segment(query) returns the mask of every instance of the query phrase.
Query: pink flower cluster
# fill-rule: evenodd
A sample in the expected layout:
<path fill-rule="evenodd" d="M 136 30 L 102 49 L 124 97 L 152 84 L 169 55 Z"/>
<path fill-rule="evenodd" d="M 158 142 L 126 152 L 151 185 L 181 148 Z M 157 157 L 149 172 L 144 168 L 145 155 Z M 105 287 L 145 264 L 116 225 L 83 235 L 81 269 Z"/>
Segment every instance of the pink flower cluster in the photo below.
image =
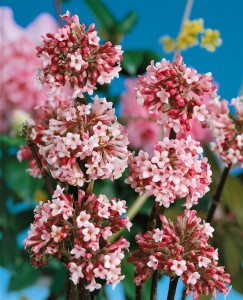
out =
<path fill-rule="evenodd" d="M 211 143 L 211 147 L 214 152 L 219 156 L 220 160 L 226 164 L 232 164 L 241 163 L 243 167 L 243 97 L 239 97 L 231 100 L 231 105 L 235 110 L 235 117 L 230 114 L 229 103 L 225 100 L 220 101 L 218 97 L 211 101 L 208 107 L 209 108 L 210 116 L 206 121 L 208 126 L 211 131 L 215 141 Z"/>
<path fill-rule="evenodd" d="M 70 273 L 70 278 L 76 285 L 82 277 L 86 284 L 86 289 L 92 291 L 101 287 L 95 280 L 99 278 L 105 280 L 115 286 L 120 280 L 124 278 L 121 274 L 121 261 L 124 256 L 124 249 L 128 249 L 129 243 L 122 237 L 116 242 L 109 244 L 108 239 L 113 233 L 118 232 L 120 228 L 125 227 L 129 230 L 131 226 L 131 222 L 126 218 L 121 218 L 121 215 L 126 212 L 126 202 L 123 200 L 118 200 L 114 198 L 110 201 L 105 195 L 86 194 L 80 189 L 77 202 L 73 200 L 73 196 L 64 193 L 61 187 L 57 186 L 51 201 L 40 203 L 35 210 L 35 219 L 24 242 L 26 248 L 30 246 L 30 251 L 32 264 L 36 267 L 44 266 L 48 264 L 48 258 L 56 257 L 68 266 Z"/>
<path fill-rule="evenodd" d="M 111 42 L 107 42 L 103 45 L 98 44 L 100 39 L 97 35 L 94 24 L 91 25 L 86 32 L 85 25 L 79 23 L 79 19 L 77 15 L 70 17 L 70 13 L 68 12 L 61 18 L 69 23 L 59 29 L 56 34 L 47 33 L 43 40 L 43 44 L 37 47 L 37 55 L 42 60 L 43 66 L 43 74 L 40 78 L 43 83 L 48 85 L 50 89 L 50 94 L 60 93 L 64 85 L 69 84 L 74 91 L 73 98 L 79 97 L 83 97 L 83 93 L 87 92 L 91 95 L 96 88 L 97 83 L 101 84 L 110 83 L 113 78 L 118 76 L 119 71 L 121 70 L 120 63 L 122 59 L 122 55 L 121 46 L 112 46 Z"/>
<path fill-rule="evenodd" d="M 203 149 L 199 146 L 199 142 L 193 141 L 189 135 L 187 139 L 175 140 L 171 140 L 167 137 L 160 141 L 155 145 L 155 149 L 151 157 L 145 152 L 140 150 L 137 156 L 131 156 L 129 161 L 130 171 L 126 178 L 125 182 L 131 185 L 131 187 L 141 194 L 145 194 L 149 196 L 154 195 L 157 202 L 167 208 L 172 202 L 173 204 L 176 197 L 181 198 L 186 197 L 186 208 L 190 208 L 194 205 L 198 203 L 198 198 L 202 197 L 205 193 L 209 191 L 209 185 L 211 181 L 211 171 L 206 158 L 202 156 Z"/>
<path fill-rule="evenodd" d="M 161 127 L 156 123 L 157 119 L 157 115 L 155 114 L 150 115 L 145 107 L 137 104 L 136 99 L 136 89 L 137 85 L 135 79 L 127 79 L 125 82 L 126 92 L 122 94 L 121 99 L 121 117 L 123 117 L 128 131 L 129 145 L 133 148 L 137 149 L 141 149 L 148 152 L 148 153 L 152 153 L 155 144 L 161 137 L 162 131 Z"/>
<path fill-rule="evenodd" d="M 195 69 L 186 67 L 182 60 L 182 56 L 178 55 L 175 62 L 171 63 L 164 59 L 154 65 L 153 60 L 147 68 L 147 73 L 139 78 L 137 94 L 137 100 L 139 104 L 143 105 L 148 109 L 149 113 L 155 113 L 159 115 L 159 123 L 168 128 L 173 128 L 175 132 L 184 131 L 189 131 L 191 128 L 190 120 L 194 117 L 198 117 L 198 120 L 203 121 L 207 112 L 207 110 L 203 98 L 206 94 L 212 98 L 216 96 L 216 86 L 212 84 L 213 80 L 211 73 L 203 74 L 198 74 Z"/>
<path fill-rule="evenodd" d="M 107 99 L 95 96 L 93 104 L 86 105 L 77 103 L 62 106 L 57 109 L 57 116 L 49 121 L 49 126 L 47 131 L 45 129 L 42 141 L 39 145 L 40 154 L 45 158 L 51 167 L 52 176 L 63 182 L 67 182 L 71 185 L 83 186 L 84 182 L 92 180 L 108 178 L 112 180 L 119 178 L 127 166 L 128 154 L 127 146 L 128 142 L 126 128 L 119 124 L 112 108 L 112 103 L 105 100 Z"/>
<path fill-rule="evenodd" d="M 36 36 L 39 36 L 45 32 L 45 30 L 56 31 L 57 25 L 52 17 L 46 14 L 41 15 L 30 25 L 25 29 L 18 26 L 13 20 L 12 11 L 8 8 L 1 8 L 0 12 L 2 20 L 1 25 L 1 44 L 0 48 L 1 58 L 0 62 L 1 84 L 1 88 L 0 99 L 1 103 L 0 112 L 0 132 L 5 132 L 9 131 L 13 117 L 13 111 L 18 110 L 24 111 L 34 116 L 39 112 L 33 108 L 38 105 L 45 99 L 45 92 L 39 90 L 37 83 L 35 79 L 36 67 L 38 66 L 39 62 L 35 55 L 35 48 Z"/>
<path fill-rule="evenodd" d="M 58 97 L 54 97 L 50 100 L 46 100 L 43 104 L 38 107 L 38 116 L 35 120 L 31 119 L 29 122 L 32 128 L 31 138 L 33 143 L 34 143 L 38 149 L 37 145 L 42 143 L 42 139 L 44 134 L 44 130 L 49 129 L 49 120 L 57 117 L 57 108 L 61 106 L 68 105 L 71 99 L 63 94 L 63 96 L 59 95 Z M 28 145 L 24 145 L 26 146 L 21 146 L 17 154 L 17 158 L 21 163 L 24 159 L 29 161 L 29 168 L 26 170 L 31 176 L 41 178 L 41 172 L 33 155 Z M 43 166 L 47 169 L 48 165 L 46 159 L 37 151 L 38 154 Z"/>
<path fill-rule="evenodd" d="M 229 290 L 226 286 L 230 281 L 230 275 L 224 272 L 224 267 L 218 265 L 218 251 L 208 244 L 208 240 L 214 230 L 209 223 L 201 223 L 201 219 L 196 216 L 196 210 L 185 210 L 182 214 L 177 217 L 177 224 L 175 225 L 164 216 L 161 216 L 162 225 L 162 229 L 157 228 L 143 234 L 139 234 L 135 237 L 139 245 L 139 249 L 135 250 L 128 259 L 129 262 L 133 262 L 136 268 L 135 275 L 135 283 L 138 285 L 142 284 L 153 274 L 154 270 L 158 270 L 172 278 L 179 276 L 185 285 L 187 294 L 194 293 L 193 299 L 197 300 L 200 294 L 208 295 L 211 292 L 215 298 L 218 291 L 227 295 Z"/>

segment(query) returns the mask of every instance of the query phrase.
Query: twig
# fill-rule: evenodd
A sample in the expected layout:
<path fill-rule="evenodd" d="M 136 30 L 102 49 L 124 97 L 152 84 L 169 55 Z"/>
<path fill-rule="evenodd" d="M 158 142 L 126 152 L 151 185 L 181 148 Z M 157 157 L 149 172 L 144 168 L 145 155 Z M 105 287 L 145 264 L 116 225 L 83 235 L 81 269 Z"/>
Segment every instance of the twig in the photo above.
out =
<path fill-rule="evenodd" d="M 141 300 L 142 298 L 142 291 L 143 285 L 138 285 L 140 286 L 136 286 L 136 295 L 135 299 L 137 300 Z"/>
<path fill-rule="evenodd" d="M 207 214 L 206 221 L 210 223 L 212 221 L 215 211 L 217 207 L 220 202 L 223 189 L 229 173 L 230 167 L 231 169 L 231 164 L 228 165 L 228 166 L 224 168 L 218 187 L 214 196 L 213 197 L 212 202 Z"/>
<path fill-rule="evenodd" d="M 43 166 L 40 158 L 38 154 L 38 150 L 35 143 L 33 142 L 31 137 L 32 129 L 32 128 L 26 120 L 21 126 L 19 130 L 20 135 L 24 135 L 26 140 L 26 142 L 31 151 L 38 166 L 41 172 L 41 174 L 44 180 L 50 194 L 52 196 L 54 191 L 50 180 L 49 174 Z"/>
<path fill-rule="evenodd" d="M 169 289 L 168 293 L 167 300 L 174 300 L 175 294 L 176 293 L 176 289 L 179 277 L 175 277 L 177 278 L 171 278 L 170 280 Z"/>
<path fill-rule="evenodd" d="M 157 294 L 158 281 L 159 275 L 158 270 L 157 270 L 153 273 L 152 280 L 151 289 L 150 300 L 156 300 Z"/>
<path fill-rule="evenodd" d="M 189 19 L 193 4 L 194 0 L 187 0 L 186 6 L 184 11 L 182 21 L 180 27 L 180 28 L 178 36 L 179 36 L 183 29 L 183 28 L 185 21 Z M 177 55 L 180 53 L 179 49 L 175 49 L 172 61 L 174 61 Z"/>
<path fill-rule="evenodd" d="M 54 0 L 55 4 L 55 8 L 58 20 L 59 27 L 60 26 L 64 25 L 63 24 L 62 20 L 60 16 L 62 15 L 61 2 L 61 0 Z"/>

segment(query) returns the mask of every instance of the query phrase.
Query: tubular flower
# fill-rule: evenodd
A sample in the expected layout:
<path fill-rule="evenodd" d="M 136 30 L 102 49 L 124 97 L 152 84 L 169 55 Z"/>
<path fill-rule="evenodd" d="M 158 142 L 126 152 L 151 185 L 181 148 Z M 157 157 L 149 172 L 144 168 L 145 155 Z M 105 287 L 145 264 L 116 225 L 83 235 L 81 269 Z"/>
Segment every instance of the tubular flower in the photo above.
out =
<path fill-rule="evenodd" d="M 108 178 L 112 180 L 119 178 L 127 166 L 128 152 L 127 148 L 128 142 L 126 128 L 118 123 L 111 102 L 107 102 L 105 98 L 100 98 L 96 96 L 93 104 L 86 105 L 77 103 L 73 105 L 65 105 L 57 109 L 57 116 L 49 121 L 49 128 L 45 130 L 39 148 L 40 153 L 47 161 L 51 168 L 52 176 L 63 182 L 67 182 L 72 185 L 83 186 L 84 182 L 97 179 L 104 179 Z"/>
<path fill-rule="evenodd" d="M 208 106 L 209 111 L 210 113 L 206 123 L 211 131 L 213 136 L 215 140 L 211 144 L 211 149 L 219 156 L 220 160 L 226 164 L 233 164 L 240 163 L 243 167 L 243 97 L 239 97 L 232 100 L 230 106 L 234 107 L 236 114 L 231 116 L 229 109 L 229 103 L 225 100 L 219 101 L 219 98 L 215 98 Z"/>
<path fill-rule="evenodd" d="M 190 120 L 194 117 L 198 117 L 198 120 L 203 121 L 207 112 L 204 102 L 204 98 L 207 94 L 211 99 L 216 96 L 216 86 L 212 84 L 213 80 L 211 73 L 203 74 L 198 74 L 196 70 L 192 68 L 188 68 L 182 61 L 182 57 L 178 54 L 176 61 L 172 63 L 164 59 L 154 65 L 154 60 L 147 68 L 147 72 L 144 76 L 140 76 L 139 79 L 137 94 L 137 99 L 138 103 L 145 106 L 148 110 L 150 114 L 155 113 L 159 115 L 159 123 L 168 128 L 173 128 L 175 132 L 190 130 L 191 128 Z"/>
<path fill-rule="evenodd" d="M 157 228 L 142 235 L 141 233 L 136 236 L 137 243 L 139 244 L 139 249 L 135 250 L 128 259 L 129 262 L 133 262 L 136 268 L 135 275 L 135 283 L 138 285 L 145 283 L 146 279 L 152 276 L 154 270 L 158 270 L 168 276 L 172 278 L 179 276 L 185 285 L 187 295 L 194 292 L 193 299 L 195 300 L 199 299 L 199 294 L 207 295 L 212 292 L 215 298 L 218 291 L 227 295 L 230 289 L 225 286 L 230 282 L 230 275 L 224 272 L 224 267 L 218 265 L 218 251 L 208 244 L 208 240 L 214 230 L 209 223 L 201 222 L 201 219 L 196 216 L 196 210 L 185 210 L 182 214 L 178 216 L 176 225 L 164 216 L 160 216 L 162 223 L 162 229 Z"/>
<path fill-rule="evenodd" d="M 57 117 L 57 108 L 64 105 L 68 105 L 70 102 L 70 97 L 62 95 L 57 96 L 53 97 L 49 100 L 46 100 L 43 104 L 38 107 L 38 118 L 32 119 L 30 120 L 30 124 L 32 128 L 31 137 L 32 141 L 36 146 L 41 143 L 43 138 L 44 130 L 48 129 L 49 125 L 49 120 Z M 24 159 L 29 161 L 29 168 L 26 170 L 31 176 L 40 178 L 42 176 L 41 172 L 33 155 L 28 145 L 24 145 L 26 146 L 21 146 L 17 154 L 17 158 L 21 163 Z M 43 166 L 47 169 L 48 165 L 46 159 L 38 152 L 37 152 L 41 161 Z"/>
<path fill-rule="evenodd" d="M 130 229 L 131 224 L 128 218 L 123 218 L 119 217 L 126 211 L 126 204 L 124 200 L 118 200 L 114 198 L 110 201 L 105 195 L 86 194 L 80 190 L 77 202 L 73 200 L 73 196 L 63 193 L 63 189 L 59 186 L 57 186 L 51 201 L 39 204 L 35 210 L 35 219 L 24 242 L 26 248 L 30 248 L 31 263 L 36 267 L 44 266 L 48 264 L 48 259 L 52 257 L 56 257 L 64 263 L 68 268 L 70 272 L 70 278 L 76 285 L 81 278 L 85 278 L 86 288 L 92 291 L 102 286 L 96 282 L 96 278 L 104 279 L 115 286 L 120 280 L 124 278 L 121 274 L 121 261 L 124 256 L 124 249 L 128 249 L 129 243 L 122 237 L 116 242 L 109 244 L 107 240 L 109 236 L 118 231 L 123 227 Z"/>
<path fill-rule="evenodd" d="M 187 139 L 175 140 L 170 140 L 167 137 L 157 143 L 152 157 L 149 157 L 148 153 L 141 150 L 139 151 L 138 156 L 131 156 L 129 161 L 130 171 L 126 178 L 125 182 L 131 185 L 131 187 L 141 194 L 145 194 L 149 196 L 154 195 L 157 202 L 167 208 L 172 202 L 173 204 L 176 197 L 181 198 L 186 197 L 186 202 L 185 206 L 189 209 L 194 205 L 198 203 L 198 198 L 202 197 L 205 193 L 209 191 L 209 185 L 211 181 L 211 171 L 206 158 L 202 156 L 203 149 L 199 146 L 199 142 L 193 141 L 189 135 Z"/>
<path fill-rule="evenodd" d="M 83 97 L 83 93 L 87 92 L 91 95 L 96 88 L 97 83 L 101 84 L 110 83 L 113 78 L 118 76 L 119 71 L 121 70 L 120 63 L 122 59 L 122 55 L 121 46 L 112 46 L 111 42 L 107 42 L 103 45 L 99 44 L 100 39 L 97 35 L 94 24 L 90 25 L 89 29 L 85 31 L 85 25 L 79 23 L 79 19 L 77 15 L 70 17 L 70 13 L 68 12 L 61 17 L 68 24 L 60 28 L 56 34 L 47 33 L 43 40 L 43 44 L 37 47 L 37 56 L 42 60 L 43 68 L 43 74 L 40 78 L 43 83 L 49 85 L 50 89 L 50 94 L 60 93 L 64 85 L 69 84 L 74 91 L 73 98 L 79 97 Z"/>

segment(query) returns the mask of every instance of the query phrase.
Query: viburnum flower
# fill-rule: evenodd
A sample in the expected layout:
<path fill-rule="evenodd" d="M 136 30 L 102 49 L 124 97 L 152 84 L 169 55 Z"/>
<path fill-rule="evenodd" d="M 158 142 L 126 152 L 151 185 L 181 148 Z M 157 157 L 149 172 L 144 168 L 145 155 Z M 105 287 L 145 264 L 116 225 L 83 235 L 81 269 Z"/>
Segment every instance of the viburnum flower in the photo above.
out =
<path fill-rule="evenodd" d="M 1 23 L 1 41 L 0 50 L 1 54 L 0 67 L 1 78 L 0 109 L 0 132 L 9 132 L 11 125 L 11 123 L 15 121 L 13 113 L 20 110 L 28 113 L 33 117 L 38 115 L 38 110 L 35 110 L 35 107 L 40 104 L 46 97 L 44 91 L 40 91 L 37 83 L 35 79 L 36 69 L 40 64 L 35 55 L 35 47 L 38 37 L 46 31 L 56 32 L 57 26 L 56 20 L 47 14 L 42 14 L 35 19 L 26 29 L 20 27 L 14 21 L 11 9 L 4 7 L 0 7 Z"/>
<path fill-rule="evenodd" d="M 137 156 L 132 155 L 129 160 L 130 172 L 127 176 L 125 182 L 129 184 L 140 194 L 145 194 L 149 196 L 154 195 L 157 202 L 167 208 L 172 202 L 173 204 L 176 197 L 181 198 L 187 197 L 185 206 L 189 209 L 194 205 L 198 203 L 198 198 L 201 198 L 205 193 L 209 191 L 209 185 L 211 181 L 211 175 L 212 173 L 206 157 L 202 157 L 203 150 L 200 146 L 199 142 L 193 141 L 189 135 L 187 139 L 175 140 L 171 140 L 167 137 L 157 143 L 153 154 L 149 157 L 148 153 L 140 150 Z"/>
<path fill-rule="evenodd" d="M 121 70 L 120 63 L 122 59 L 121 45 L 112 46 L 111 42 L 107 42 L 103 45 L 99 44 L 100 39 L 97 35 L 94 24 L 91 24 L 87 31 L 85 25 L 79 23 L 79 19 L 77 15 L 71 17 L 69 11 L 61 18 L 68 23 L 60 28 L 56 34 L 47 33 L 43 40 L 43 44 L 37 47 L 37 56 L 43 61 L 43 73 L 40 77 L 43 84 L 48 85 L 50 89 L 49 94 L 60 93 L 65 85 L 69 84 L 74 91 L 73 98 L 79 97 L 83 97 L 83 93 L 87 92 L 91 95 L 96 88 L 97 83 L 102 85 L 106 83 L 110 83 L 113 78 L 118 76 L 119 71 Z"/>
<path fill-rule="evenodd" d="M 32 131 L 30 135 L 33 143 L 37 146 L 38 144 L 42 142 L 42 138 L 45 130 L 49 128 L 49 119 L 56 118 L 57 114 L 57 108 L 64 105 L 69 105 L 71 98 L 65 95 L 60 95 L 50 98 L 52 99 L 46 99 L 42 104 L 38 106 L 38 116 L 34 119 L 29 120 L 29 124 Z M 29 168 L 26 170 L 31 176 L 41 178 L 41 172 L 33 155 L 28 145 L 24 145 L 26 146 L 21 146 L 17 154 L 17 158 L 21 163 L 24 159 L 29 161 Z M 37 151 L 37 153 L 42 163 L 43 167 L 47 168 L 48 166 L 46 159 Z"/>
<path fill-rule="evenodd" d="M 135 273 L 135 283 L 139 285 L 143 284 L 153 273 L 155 269 L 172 278 L 179 276 L 183 282 L 185 286 L 187 294 L 194 293 L 193 298 L 195 300 L 199 299 L 199 294 L 207 295 L 211 292 L 215 298 L 218 291 L 227 295 L 230 289 L 226 286 L 230 281 L 230 275 L 224 272 L 224 267 L 218 265 L 218 251 L 208 244 L 208 240 L 213 230 L 209 223 L 201 222 L 201 219 L 196 216 L 196 210 L 186 210 L 177 217 L 177 223 L 174 225 L 172 221 L 168 220 L 165 216 L 161 215 L 162 227 L 161 232 L 163 232 L 161 240 L 158 243 L 157 237 L 158 228 L 148 231 L 144 234 L 139 233 L 136 237 L 139 248 L 130 254 L 128 261 L 134 263 L 136 268 Z"/>
<path fill-rule="evenodd" d="M 29 249 L 32 264 L 36 267 L 44 266 L 48 264 L 48 258 L 55 257 L 62 261 L 68 268 L 70 272 L 70 278 L 76 285 L 80 279 L 84 277 L 86 289 L 92 291 L 101 287 L 101 285 L 95 281 L 99 278 L 114 286 L 125 277 L 121 273 L 121 261 L 124 256 L 124 249 L 128 250 L 129 242 L 122 237 L 117 242 L 109 243 L 107 238 L 124 227 L 130 230 L 131 224 L 127 217 L 121 217 L 121 210 L 115 207 L 119 207 L 126 211 L 126 202 L 113 198 L 112 202 L 104 195 L 85 194 L 85 192 L 79 190 L 78 200 L 74 202 L 73 195 L 65 194 L 63 188 L 57 186 L 51 201 L 46 202 L 42 202 L 35 208 L 35 219 L 24 242 L 26 248 L 31 248 Z M 106 207 L 108 216 L 101 216 L 98 212 Z"/>
<path fill-rule="evenodd" d="M 207 114 L 207 110 L 203 98 L 205 95 L 209 95 L 211 99 L 216 96 L 216 86 L 212 84 L 213 80 L 211 73 L 203 74 L 199 74 L 195 69 L 187 67 L 182 61 L 182 57 L 178 55 L 175 62 L 171 63 L 164 59 L 163 59 L 155 64 L 153 60 L 147 68 L 147 73 L 139 78 L 137 94 L 137 99 L 138 103 L 145 106 L 151 114 L 155 113 L 159 115 L 159 119 L 158 122 L 167 128 L 173 128 L 175 132 L 184 131 L 190 131 L 191 127 L 190 121 L 193 117 L 197 117 L 202 122 Z"/>
<path fill-rule="evenodd" d="M 135 149 L 141 149 L 148 152 L 148 153 L 152 153 L 155 144 L 160 138 L 162 134 L 162 130 L 161 126 L 157 122 L 157 114 L 149 114 L 146 108 L 136 103 L 136 90 L 137 84 L 135 79 L 127 79 L 125 82 L 126 91 L 121 95 L 121 117 L 123 117 L 128 131 L 129 145 L 130 146 Z"/>
<path fill-rule="evenodd" d="M 215 140 L 211 144 L 211 148 L 219 157 L 221 161 L 227 165 L 239 163 L 243 166 L 243 97 L 239 97 L 232 100 L 230 105 L 226 100 L 220 101 L 218 97 L 211 101 L 208 106 L 209 116 L 205 122 L 211 131 L 213 136 Z M 230 113 L 229 106 L 233 107 L 235 113 L 233 114 Z"/>
<path fill-rule="evenodd" d="M 127 149 L 128 141 L 126 128 L 119 124 L 112 108 L 112 103 L 103 98 L 96 96 L 93 104 L 86 105 L 77 103 L 75 104 L 64 105 L 58 108 L 56 118 L 50 119 L 48 129 L 44 131 L 43 137 L 39 145 L 39 152 L 47 161 L 51 169 L 52 176 L 63 182 L 67 182 L 72 185 L 83 186 L 84 182 L 97 179 L 104 179 L 108 178 L 112 180 L 119 178 L 127 166 L 128 155 L 129 153 Z"/>

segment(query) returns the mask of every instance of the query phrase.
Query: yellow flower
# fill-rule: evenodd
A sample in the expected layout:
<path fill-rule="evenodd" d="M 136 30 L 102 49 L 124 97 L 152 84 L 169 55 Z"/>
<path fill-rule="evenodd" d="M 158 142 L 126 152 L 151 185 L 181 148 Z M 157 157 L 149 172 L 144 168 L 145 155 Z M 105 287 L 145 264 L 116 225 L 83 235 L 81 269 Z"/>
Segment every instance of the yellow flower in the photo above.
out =
<path fill-rule="evenodd" d="M 175 46 L 174 39 L 168 36 L 164 36 L 160 39 L 160 43 L 161 43 L 163 48 L 165 52 L 170 52 L 174 50 Z"/>
<path fill-rule="evenodd" d="M 205 30 L 205 34 L 201 39 L 201 47 L 206 49 L 207 50 L 211 52 L 213 52 L 217 49 L 215 48 L 219 46 L 222 44 L 222 40 L 220 37 L 220 32 L 217 30 L 207 29 Z"/>
<path fill-rule="evenodd" d="M 203 32 L 204 28 L 203 29 L 204 25 L 203 26 L 204 20 L 202 19 L 197 19 L 190 21 L 191 20 L 186 20 L 184 23 L 183 27 L 182 34 L 185 34 L 185 32 L 188 36 L 188 34 L 196 36 L 197 35 L 202 32 Z"/>

